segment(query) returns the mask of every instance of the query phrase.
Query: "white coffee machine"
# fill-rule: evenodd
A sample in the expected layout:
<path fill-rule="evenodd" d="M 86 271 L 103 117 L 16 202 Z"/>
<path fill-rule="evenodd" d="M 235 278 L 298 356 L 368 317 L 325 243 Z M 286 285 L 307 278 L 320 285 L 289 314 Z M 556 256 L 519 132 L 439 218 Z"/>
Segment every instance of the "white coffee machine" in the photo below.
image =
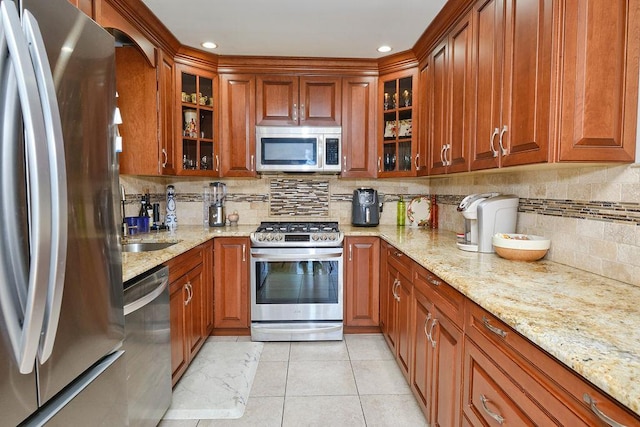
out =
<path fill-rule="evenodd" d="M 469 195 L 463 199 L 457 209 L 464 216 L 464 235 L 457 243 L 458 248 L 467 251 L 493 253 L 492 236 L 497 233 L 515 233 L 519 198 L 514 195 L 502 195 L 498 193 L 484 193 Z"/>

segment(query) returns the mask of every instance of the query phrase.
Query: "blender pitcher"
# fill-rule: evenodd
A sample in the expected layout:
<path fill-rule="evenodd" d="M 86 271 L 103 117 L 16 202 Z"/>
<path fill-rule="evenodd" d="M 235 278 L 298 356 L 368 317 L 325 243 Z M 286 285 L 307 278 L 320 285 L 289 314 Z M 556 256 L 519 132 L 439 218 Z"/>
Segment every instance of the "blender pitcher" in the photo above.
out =
<path fill-rule="evenodd" d="M 226 184 L 219 182 L 214 182 L 210 184 L 210 191 L 211 203 L 209 207 L 209 226 L 216 227 L 224 226 L 226 222 L 226 218 L 224 205 L 226 196 Z"/>

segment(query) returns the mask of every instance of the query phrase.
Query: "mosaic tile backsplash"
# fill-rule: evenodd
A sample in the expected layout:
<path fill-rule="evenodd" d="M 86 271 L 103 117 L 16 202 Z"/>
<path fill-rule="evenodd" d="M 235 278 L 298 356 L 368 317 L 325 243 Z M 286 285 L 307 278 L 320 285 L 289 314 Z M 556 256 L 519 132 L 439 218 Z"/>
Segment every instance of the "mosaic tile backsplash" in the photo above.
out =
<path fill-rule="evenodd" d="M 306 179 L 291 179 L 270 179 L 270 215 L 277 217 L 296 217 L 300 216 L 311 217 L 329 217 L 329 180 Z"/>

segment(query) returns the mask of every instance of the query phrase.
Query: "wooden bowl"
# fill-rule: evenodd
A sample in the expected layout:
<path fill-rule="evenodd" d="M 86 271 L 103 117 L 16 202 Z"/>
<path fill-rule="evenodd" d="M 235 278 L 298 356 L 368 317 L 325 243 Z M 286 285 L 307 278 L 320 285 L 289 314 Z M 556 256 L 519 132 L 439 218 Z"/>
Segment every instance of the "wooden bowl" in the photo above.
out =
<path fill-rule="evenodd" d="M 492 243 L 497 254 L 505 259 L 521 261 L 535 261 L 544 257 L 548 251 L 550 244 L 550 240 L 540 236 L 520 234 L 515 234 L 499 233 L 493 236 Z"/>

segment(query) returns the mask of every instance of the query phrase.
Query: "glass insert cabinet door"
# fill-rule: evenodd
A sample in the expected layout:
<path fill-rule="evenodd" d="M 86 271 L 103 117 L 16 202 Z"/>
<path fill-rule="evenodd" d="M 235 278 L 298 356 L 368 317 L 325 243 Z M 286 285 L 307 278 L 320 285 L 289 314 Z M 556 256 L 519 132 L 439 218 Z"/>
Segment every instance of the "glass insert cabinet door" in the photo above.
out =
<path fill-rule="evenodd" d="M 380 175 L 409 175 L 412 169 L 413 130 L 414 82 L 414 74 L 399 75 L 395 78 L 383 79 L 381 87 L 382 119 L 382 144 L 378 167 Z"/>
<path fill-rule="evenodd" d="M 216 84 L 216 76 L 194 68 L 179 65 L 177 74 L 178 84 L 181 89 L 180 98 L 180 138 L 181 158 L 178 163 L 182 175 L 203 175 L 216 176 L 218 154 L 215 142 L 216 138 L 215 117 L 216 94 L 214 89 Z"/>

